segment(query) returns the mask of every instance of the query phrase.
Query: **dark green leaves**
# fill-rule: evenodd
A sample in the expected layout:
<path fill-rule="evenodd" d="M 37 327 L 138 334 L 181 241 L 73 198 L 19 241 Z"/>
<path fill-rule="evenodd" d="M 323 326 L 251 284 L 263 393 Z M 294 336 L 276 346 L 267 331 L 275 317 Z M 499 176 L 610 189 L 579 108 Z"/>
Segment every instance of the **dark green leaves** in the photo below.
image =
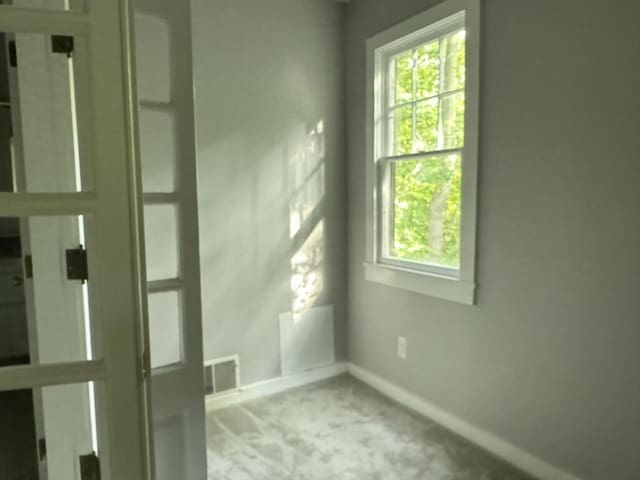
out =
<path fill-rule="evenodd" d="M 461 168 L 460 155 L 450 155 L 412 160 L 393 161 L 390 166 L 393 184 L 394 199 L 391 214 L 391 235 L 389 253 L 392 257 L 455 268 L 459 268 L 460 232 L 460 196 Z"/>

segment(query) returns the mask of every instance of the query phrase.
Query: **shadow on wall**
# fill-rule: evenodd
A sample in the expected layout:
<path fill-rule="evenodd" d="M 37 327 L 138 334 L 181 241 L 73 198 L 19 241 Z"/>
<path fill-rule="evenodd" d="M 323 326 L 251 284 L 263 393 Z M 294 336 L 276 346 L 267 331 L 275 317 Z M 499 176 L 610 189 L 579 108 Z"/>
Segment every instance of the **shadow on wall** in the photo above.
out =
<path fill-rule="evenodd" d="M 292 0 L 231 2 L 196 0 L 193 7 L 200 230 L 205 358 L 210 359 L 239 354 L 243 384 L 280 376 L 280 346 L 279 315 L 291 311 L 298 318 L 313 305 L 334 304 L 339 329 L 336 342 L 343 351 L 341 322 L 345 307 L 344 216 L 339 204 L 344 199 L 341 154 L 341 31 L 342 7 L 336 3 L 311 0 Z M 210 45 L 229 45 L 218 50 Z"/>
<path fill-rule="evenodd" d="M 245 381 L 275 377 L 280 374 L 280 338 L 277 319 L 280 313 L 292 312 L 295 323 L 300 321 L 306 311 L 316 305 L 330 303 L 330 290 L 327 284 L 327 256 L 326 193 L 327 189 L 325 123 L 322 119 L 307 126 L 289 127 L 284 135 L 276 131 L 264 132 L 253 137 L 254 144 L 248 143 L 245 136 L 234 133 L 218 141 L 208 155 L 212 162 L 200 168 L 200 216 L 205 360 L 239 353 Z M 264 152 L 265 144 L 271 147 Z"/>

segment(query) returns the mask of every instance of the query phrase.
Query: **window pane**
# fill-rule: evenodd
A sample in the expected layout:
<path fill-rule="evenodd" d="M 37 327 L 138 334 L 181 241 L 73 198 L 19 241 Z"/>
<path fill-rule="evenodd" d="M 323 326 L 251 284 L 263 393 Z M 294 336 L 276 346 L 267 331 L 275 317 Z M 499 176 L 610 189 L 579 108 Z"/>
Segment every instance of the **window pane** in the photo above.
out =
<path fill-rule="evenodd" d="M 442 137 L 441 141 L 442 147 L 446 149 L 462 147 L 464 143 L 464 123 L 465 101 L 464 93 L 460 92 L 455 94 L 442 97 L 440 104 L 441 126 L 440 132 Z"/>
<path fill-rule="evenodd" d="M 453 268 L 459 268 L 460 233 L 461 167 L 461 156 L 456 154 L 444 156 L 393 162 L 391 166 L 392 190 L 393 198 L 389 199 L 390 204 L 390 224 L 388 255 L 394 258 Z"/>
<path fill-rule="evenodd" d="M 390 132 L 391 138 L 390 144 L 392 147 L 391 155 L 401 155 L 411 153 L 413 150 L 412 146 L 413 142 L 413 107 L 410 105 L 395 109 L 391 114 L 390 119 Z"/>
<path fill-rule="evenodd" d="M 173 291 L 169 292 L 149 294 L 149 311 L 150 347 L 150 357 L 152 369 L 153 368 L 179 363 L 182 359 L 181 312 L 180 301 L 180 297 L 178 292 Z"/>
<path fill-rule="evenodd" d="M 465 78 L 465 30 L 460 30 L 442 38 L 442 61 L 443 65 L 442 78 L 442 92 L 447 92 L 452 90 L 464 88 Z"/>
<path fill-rule="evenodd" d="M 417 99 L 426 98 L 439 94 L 440 48 L 438 39 L 423 45 L 417 49 L 416 96 Z"/>
<path fill-rule="evenodd" d="M 437 149 L 438 145 L 438 99 L 434 98 L 429 100 L 420 102 L 416 106 L 416 138 L 413 152 L 425 152 Z"/>
<path fill-rule="evenodd" d="M 397 56 L 392 61 L 391 66 L 391 71 L 393 75 L 395 88 L 395 95 L 392 97 L 396 100 L 391 104 L 398 104 L 408 102 L 413 100 L 413 70 L 415 62 L 413 56 L 413 52 L 409 50 Z"/>

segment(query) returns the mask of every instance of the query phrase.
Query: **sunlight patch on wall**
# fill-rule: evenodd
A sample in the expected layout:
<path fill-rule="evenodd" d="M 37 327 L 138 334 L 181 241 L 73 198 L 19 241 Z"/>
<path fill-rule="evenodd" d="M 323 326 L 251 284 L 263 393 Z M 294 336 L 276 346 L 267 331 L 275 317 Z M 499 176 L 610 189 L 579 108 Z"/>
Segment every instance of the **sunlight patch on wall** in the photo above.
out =
<path fill-rule="evenodd" d="M 293 294 L 292 309 L 293 317 L 295 323 L 299 320 L 305 312 L 315 304 L 324 289 L 323 267 L 325 250 L 324 221 L 322 219 L 307 238 L 302 246 L 291 259 L 291 290 Z"/>
<path fill-rule="evenodd" d="M 324 161 L 325 151 L 324 123 L 322 119 L 308 134 L 299 152 L 292 158 L 291 169 L 293 184 L 293 193 L 290 205 L 290 239 L 297 234 L 324 196 L 325 192 L 325 166 Z"/>

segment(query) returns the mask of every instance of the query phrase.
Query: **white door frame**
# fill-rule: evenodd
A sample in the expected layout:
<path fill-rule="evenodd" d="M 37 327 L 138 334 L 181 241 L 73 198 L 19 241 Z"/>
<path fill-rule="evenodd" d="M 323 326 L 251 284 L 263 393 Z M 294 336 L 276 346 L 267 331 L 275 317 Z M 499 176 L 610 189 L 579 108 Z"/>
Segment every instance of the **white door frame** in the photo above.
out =
<path fill-rule="evenodd" d="M 98 299 L 96 307 L 101 335 L 102 358 L 95 360 L 55 364 L 8 367 L 0 369 L 0 391 L 95 381 L 100 382 L 102 430 L 100 434 L 103 479 L 148 479 L 148 431 L 143 390 L 145 385 L 140 352 L 144 343 L 141 329 L 146 320 L 142 269 L 145 261 L 140 253 L 142 237 L 139 167 L 135 151 L 136 138 L 132 81 L 130 29 L 132 16 L 130 0 L 93 1 L 86 13 L 48 11 L 0 6 L 0 31 L 79 35 L 88 39 L 90 51 L 89 59 L 91 116 L 91 158 L 94 175 L 92 191 L 79 193 L 0 193 L 0 216 L 23 217 L 38 215 L 93 215 L 96 234 L 96 261 L 92 266 L 92 284 Z"/>

